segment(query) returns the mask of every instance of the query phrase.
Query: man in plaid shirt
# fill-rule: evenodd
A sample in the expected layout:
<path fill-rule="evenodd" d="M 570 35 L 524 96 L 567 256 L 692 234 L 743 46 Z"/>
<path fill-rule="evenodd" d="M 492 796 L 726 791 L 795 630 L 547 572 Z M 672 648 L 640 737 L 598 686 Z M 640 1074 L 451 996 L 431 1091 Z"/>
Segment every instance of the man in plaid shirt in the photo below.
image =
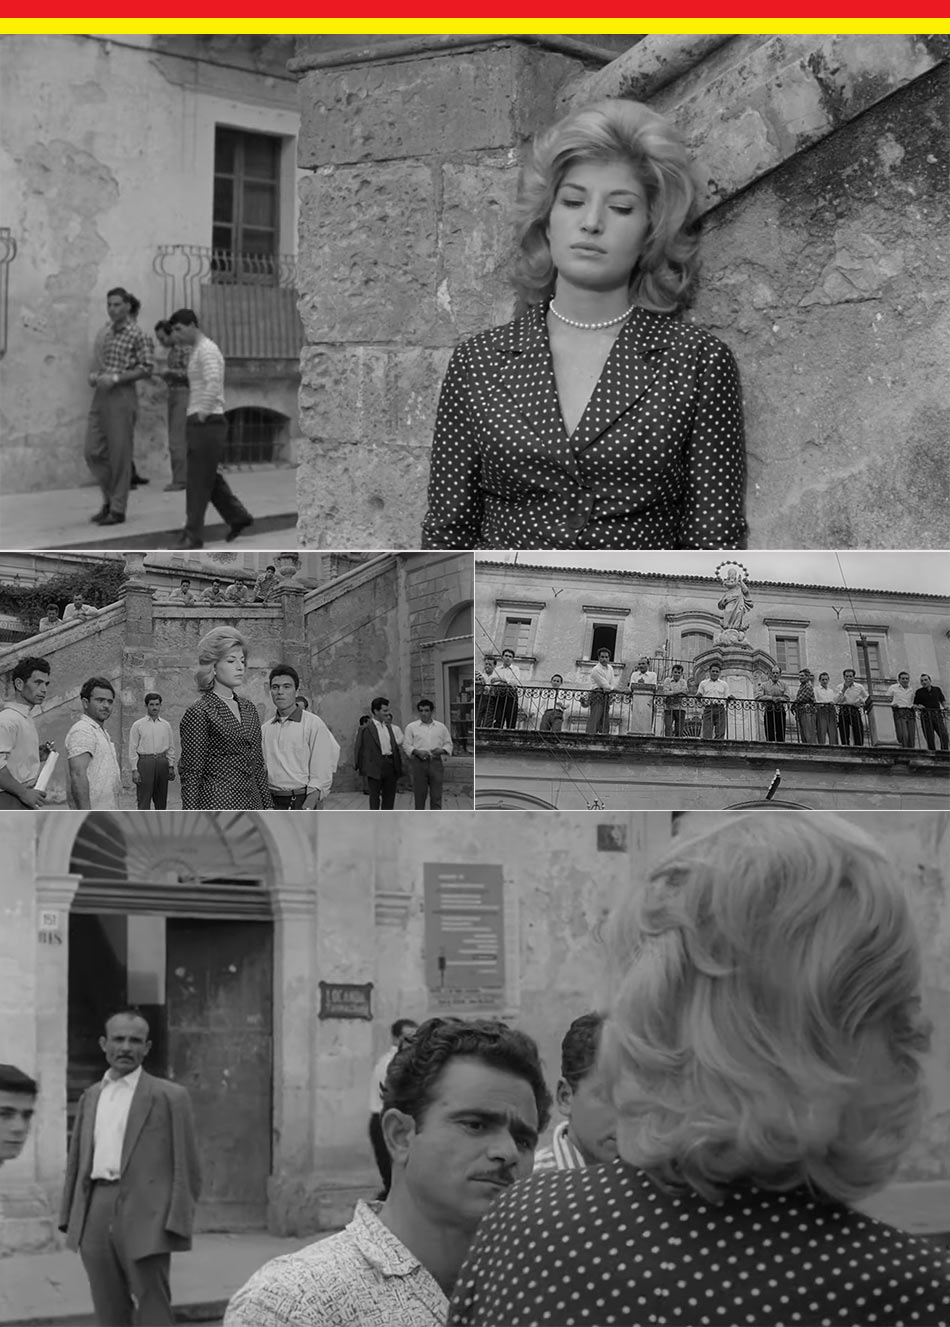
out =
<path fill-rule="evenodd" d="M 91 519 L 100 526 L 124 523 L 133 466 L 133 435 L 137 409 L 136 380 L 152 376 L 153 352 L 151 340 L 134 321 L 133 312 L 139 302 L 123 288 L 117 287 L 107 292 L 107 309 L 110 325 L 97 337 L 94 364 L 89 375 L 89 385 L 95 389 L 88 419 L 85 459 L 102 492 L 103 506 Z"/>

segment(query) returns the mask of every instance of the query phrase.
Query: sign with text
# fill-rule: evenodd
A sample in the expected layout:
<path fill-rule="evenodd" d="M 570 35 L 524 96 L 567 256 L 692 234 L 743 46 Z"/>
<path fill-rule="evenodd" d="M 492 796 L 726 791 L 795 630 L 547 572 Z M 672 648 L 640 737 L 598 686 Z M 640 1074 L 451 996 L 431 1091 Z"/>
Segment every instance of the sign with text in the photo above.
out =
<path fill-rule="evenodd" d="M 319 981 L 320 1007 L 318 1017 L 322 1019 L 352 1019 L 372 1021 L 372 997 L 373 983 L 358 984 L 338 983 Z"/>
<path fill-rule="evenodd" d="M 501 866 L 478 863 L 425 863 L 424 870 L 425 943 L 426 978 L 431 1002 L 436 1008 L 494 1011 L 505 1007 L 505 991 L 503 870 Z"/>

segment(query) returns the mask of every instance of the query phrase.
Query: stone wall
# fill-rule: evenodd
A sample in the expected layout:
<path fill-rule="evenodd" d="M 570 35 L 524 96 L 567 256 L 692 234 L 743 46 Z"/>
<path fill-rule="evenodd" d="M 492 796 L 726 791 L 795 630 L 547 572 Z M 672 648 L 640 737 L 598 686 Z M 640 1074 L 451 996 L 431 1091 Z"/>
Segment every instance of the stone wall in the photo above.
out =
<path fill-rule="evenodd" d="M 411 547 L 418 542 L 438 388 L 451 348 L 462 338 L 512 316 L 505 274 L 518 157 L 526 139 L 558 112 L 604 95 L 635 95 L 670 113 L 691 144 L 706 191 L 704 282 L 691 317 L 708 326 L 735 349 L 743 380 L 748 427 L 750 547 L 944 547 L 950 528 L 946 473 L 947 272 L 944 246 L 946 200 L 946 37 L 751 37 L 646 39 L 595 73 L 580 58 L 496 38 L 449 52 L 439 49 L 388 59 L 384 51 L 329 68 L 305 53 L 298 56 L 302 121 L 300 165 L 311 173 L 301 191 L 302 314 L 307 341 L 302 360 L 301 421 L 306 437 L 299 480 L 300 528 L 306 544 Z"/>

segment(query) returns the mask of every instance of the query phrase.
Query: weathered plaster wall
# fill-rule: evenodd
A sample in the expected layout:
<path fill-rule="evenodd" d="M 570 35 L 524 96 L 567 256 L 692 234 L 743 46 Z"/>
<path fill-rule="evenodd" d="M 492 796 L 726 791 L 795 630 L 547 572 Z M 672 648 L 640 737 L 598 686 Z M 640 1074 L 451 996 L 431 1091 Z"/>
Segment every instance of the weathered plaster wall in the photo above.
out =
<path fill-rule="evenodd" d="M 0 186 L 5 200 L 3 220 L 17 238 L 18 254 L 9 271 L 9 351 L 0 365 L 0 429 L 3 437 L 2 482 L 7 492 L 72 486 L 90 481 L 82 450 L 90 398 L 87 377 L 95 333 L 106 322 L 105 295 L 110 286 L 124 285 L 142 300 L 141 324 L 150 332 L 157 319 L 166 316 L 164 286 L 152 263 L 160 244 L 210 245 L 215 123 L 282 135 L 292 144 L 299 123 L 292 82 L 267 74 L 217 68 L 212 77 L 191 52 L 181 57 L 151 52 L 139 39 L 13 35 L 0 44 L 0 112 L 5 130 L 0 155 Z M 164 385 L 152 380 L 140 383 L 136 451 L 146 473 L 167 477 Z M 284 253 L 295 249 L 296 203 L 290 164 L 283 209 Z M 265 403 L 294 414 L 294 402 L 277 388 Z M 228 405 L 263 404 L 259 391 L 252 401 L 235 400 Z"/>
<path fill-rule="evenodd" d="M 405 596 L 408 613 L 408 630 L 419 644 L 436 641 L 446 636 L 451 619 L 456 610 L 473 601 L 473 563 L 470 555 L 449 555 L 435 557 L 419 555 L 405 557 Z M 416 648 L 412 653 L 410 690 L 413 701 L 423 695 L 435 699 L 438 708 L 442 708 L 441 677 L 437 677 L 436 658 L 432 650 Z M 448 723 L 444 713 L 437 716 Z"/>

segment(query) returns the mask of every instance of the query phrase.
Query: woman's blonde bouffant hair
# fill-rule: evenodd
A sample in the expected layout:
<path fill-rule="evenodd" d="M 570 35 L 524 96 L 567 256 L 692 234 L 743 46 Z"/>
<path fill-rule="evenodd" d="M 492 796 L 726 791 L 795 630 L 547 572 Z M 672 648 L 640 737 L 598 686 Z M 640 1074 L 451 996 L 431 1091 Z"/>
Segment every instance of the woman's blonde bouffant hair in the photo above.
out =
<path fill-rule="evenodd" d="M 521 172 L 516 209 L 516 255 L 513 282 L 523 303 L 539 303 L 553 293 L 556 274 L 546 233 L 554 198 L 568 169 L 577 162 L 619 159 L 631 163 L 646 192 L 650 222 L 641 257 L 630 278 L 630 302 L 658 312 L 672 312 L 685 304 L 695 284 L 698 271 L 698 227 L 697 186 L 682 139 L 667 119 L 638 102 L 609 98 L 567 115 L 535 138 Z"/>
<path fill-rule="evenodd" d="M 803 1185 L 843 1202 L 856 1201 L 886 1184 L 919 1126 L 922 1097 L 920 1054 L 928 1047 L 929 1028 L 920 1011 L 920 961 L 917 937 L 894 868 L 873 841 L 848 822 L 830 814 L 772 810 L 718 817 L 716 827 L 676 843 L 649 872 L 641 899 L 629 898 L 616 910 L 607 930 L 612 1006 L 602 1037 L 601 1057 L 618 1111 L 618 1146 L 621 1156 L 670 1188 L 690 1188 L 714 1202 L 737 1182 L 782 1191 Z"/>
<path fill-rule="evenodd" d="M 236 646 L 242 648 L 246 660 L 248 649 L 247 639 L 233 627 L 223 626 L 212 629 L 200 641 L 198 647 L 198 665 L 194 674 L 197 689 L 201 692 L 210 691 L 214 684 L 214 666 Z"/>

